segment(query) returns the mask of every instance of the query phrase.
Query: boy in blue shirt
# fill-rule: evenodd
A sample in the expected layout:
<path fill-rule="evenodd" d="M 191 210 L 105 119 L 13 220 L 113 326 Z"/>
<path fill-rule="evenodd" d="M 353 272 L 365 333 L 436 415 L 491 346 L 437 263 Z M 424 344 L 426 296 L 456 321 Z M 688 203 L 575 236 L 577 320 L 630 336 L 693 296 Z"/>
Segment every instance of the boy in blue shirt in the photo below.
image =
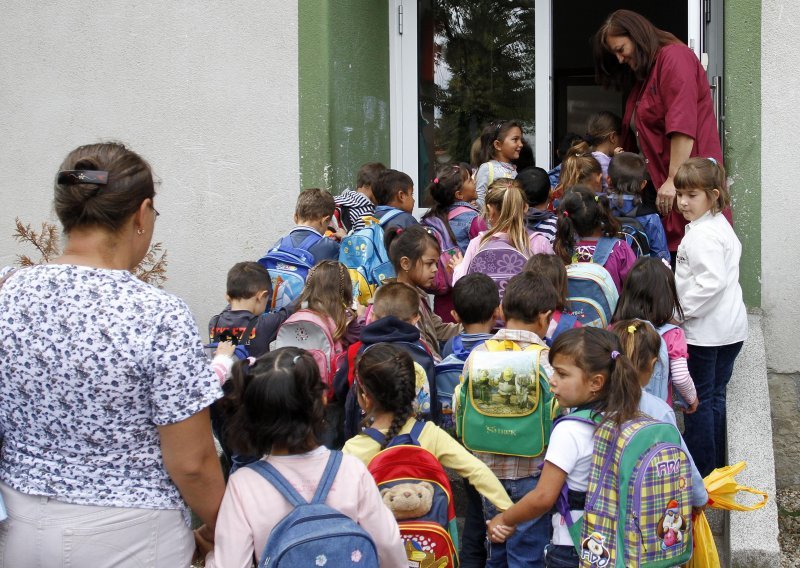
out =
<path fill-rule="evenodd" d="M 389 220 L 383 224 L 384 233 L 395 227 L 405 228 L 418 223 L 412 214 L 415 202 L 413 181 L 407 174 L 393 169 L 387 169 L 379 175 L 372 188 L 377 205 L 375 209 L 375 217 L 381 220 L 386 216 Z"/>
<path fill-rule="evenodd" d="M 310 188 L 302 191 L 298 197 L 294 217 L 295 226 L 289 233 L 293 247 L 299 247 L 310 236 L 319 237 L 314 238 L 306 250 L 313 255 L 315 264 L 327 259 L 338 260 L 339 254 L 339 244 L 335 240 L 323 237 L 327 229 L 335 210 L 335 204 L 333 196 L 329 193 L 318 188 Z M 279 239 L 275 246 L 283 240 Z"/>

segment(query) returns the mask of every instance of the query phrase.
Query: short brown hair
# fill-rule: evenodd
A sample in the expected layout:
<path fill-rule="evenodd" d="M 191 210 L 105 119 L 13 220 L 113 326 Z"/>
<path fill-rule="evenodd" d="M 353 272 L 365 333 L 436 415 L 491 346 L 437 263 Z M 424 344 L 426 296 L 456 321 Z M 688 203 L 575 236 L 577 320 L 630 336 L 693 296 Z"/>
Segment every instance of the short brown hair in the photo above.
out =
<path fill-rule="evenodd" d="M 103 171 L 108 173 L 107 184 L 74 183 L 69 176 L 58 176 L 54 188 L 54 208 L 66 235 L 73 229 L 83 227 L 99 227 L 115 232 L 135 213 L 145 199 L 153 199 L 155 192 L 152 170 L 144 159 L 120 143 L 110 142 L 81 146 L 70 152 L 61 164 L 59 171 L 72 171 L 76 170 Z"/>
<path fill-rule="evenodd" d="M 515 319 L 527 324 L 534 323 L 540 314 L 555 310 L 558 302 L 558 293 L 552 284 L 542 276 L 527 272 L 521 272 L 510 279 L 505 289 L 502 304 L 503 313 L 506 320 Z"/>
<path fill-rule="evenodd" d="M 390 316 L 394 316 L 401 320 L 408 322 L 419 314 L 419 303 L 420 299 L 416 290 L 410 286 L 404 283 L 395 281 L 384 284 L 378 288 L 374 296 L 373 311 L 374 315 L 378 319 Z"/>
<path fill-rule="evenodd" d="M 380 174 L 381 173 L 386 170 L 386 166 L 379 162 L 372 162 L 362 165 L 359 169 L 357 175 L 356 188 L 367 187 L 373 188 L 372 187 Z"/>
<path fill-rule="evenodd" d="M 543 277 L 550 282 L 551 282 L 555 289 L 558 297 L 558 301 L 556 305 L 556 310 L 563 310 L 566 303 L 566 299 L 568 294 L 566 266 L 561 258 L 557 255 L 545 254 L 540 253 L 531 256 L 524 266 L 523 271 L 529 272 Z"/>
<path fill-rule="evenodd" d="M 714 202 L 712 213 L 718 213 L 730 204 L 730 195 L 728 191 L 724 166 L 712 158 L 695 157 L 687 160 L 680 166 L 674 177 L 674 185 L 677 190 L 703 190 Z M 720 192 L 716 199 L 713 192 L 714 188 Z"/>
<path fill-rule="evenodd" d="M 244 261 L 236 264 L 228 271 L 227 278 L 227 296 L 231 299 L 248 299 L 265 290 L 271 293 L 272 287 L 271 279 L 267 270 L 257 262 L 251 261 Z"/>
<path fill-rule="evenodd" d="M 298 197 L 295 212 L 297 218 L 303 220 L 318 220 L 328 216 L 332 216 L 335 209 L 335 204 L 333 196 L 328 192 L 318 188 L 309 188 L 302 190 Z"/>

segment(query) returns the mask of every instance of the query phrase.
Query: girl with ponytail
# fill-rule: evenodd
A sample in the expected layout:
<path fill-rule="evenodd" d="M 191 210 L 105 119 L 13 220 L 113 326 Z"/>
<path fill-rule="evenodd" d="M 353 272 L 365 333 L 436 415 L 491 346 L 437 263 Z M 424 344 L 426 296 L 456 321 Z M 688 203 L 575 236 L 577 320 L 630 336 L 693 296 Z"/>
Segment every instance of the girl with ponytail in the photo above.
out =
<path fill-rule="evenodd" d="M 462 261 L 454 268 L 453 283 L 468 273 L 477 272 L 487 273 L 499 286 L 502 294 L 506 281 L 523 270 L 526 260 L 535 254 L 553 254 L 553 249 L 548 240 L 543 234 L 528 230 L 526 226 L 526 214 L 528 207 L 526 199 L 520 183 L 515 180 L 502 178 L 494 181 L 487 192 L 485 214 L 491 227 L 488 231 L 482 232 L 470 241 Z M 514 266 L 499 266 L 492 262 L 490 266 L 484 266 L 480 259 L 484 250 L 501 248 L 517 253 L 513 255 L 504 254 L 503 261 Z M 492 273 L 494 266 L 502 275 Z M 513 257 L 519 257 L 520 262 L 515 263 Z"/>
<path fill-rule="evenodd" d="M 564 332 L 554 342 L 549 356 L 554 372 L 550 379 L 551 389 L 561 408 L 576 410 L 590 409 L 619 425 L 637 416 L 642 392 L 636 369 L 625 354 L 617 337 L 609 331 L 590 327 L 581 327 Z M 490 522 L 488 533 L 493 542 L 501 542 L 511 534 L 515 526 L 527 520 L 534 519 L 551 510 L 566 482 L 571 491 L 586 492 L 594 449 L 593 436 L 595 429 L 593 425 L 575 420 L 562 420 L 557 423 L 552 432 L 541 475 L 537 487 L 505 512 L 498 515 Z M 552 520 L 554 533 L 551 544 L 545 548 L 545 566 L 579 566 L 579 559 L 568 530 L 559 513 L 554 513 Z M 583 511 L 570 507 L 573 518 L 577 520 L 583 515 Z"/>
<path fill-rule="evenodd" d="M 358 359 L 355 385 L 358 401 L 365 414 L 364 423 L 385 434 L 385 439 L 380 444 L 367 434 L 361 433 L 350 439 L 343 448 L 343 452 L 356 456 L 366 464 L 379 452 L 387 447 L 397 435 L 410 433 L 416 422 L 414 407 L 417 381 L 414 362 L 409 354 L 398 347 L 387 343 L 379 343 L 367 348 Z M 453 469 L 472 484 L 475 489 L 499 509 L 506 510 L 512 503 L 503 487 L 488 467 L 465 449 L 446 432 L 431 422 L 426 422 L 419 436 L 419 445 L 436 457 L 444 467 Z"/>

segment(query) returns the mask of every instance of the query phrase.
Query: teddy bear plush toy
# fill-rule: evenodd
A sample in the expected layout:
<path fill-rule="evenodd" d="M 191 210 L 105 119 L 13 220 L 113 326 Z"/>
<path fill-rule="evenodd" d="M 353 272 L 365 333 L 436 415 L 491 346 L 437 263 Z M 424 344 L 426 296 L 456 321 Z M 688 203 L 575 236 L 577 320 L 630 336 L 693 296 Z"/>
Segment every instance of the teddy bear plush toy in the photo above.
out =
<path fill-rule="evenodd" d="M 416 519 L 422 517 L 430 511 L 433 501 L 434 489 L 431 483 L 424 482 L 416 483 L 402 483 L 381 490 L 381 495 L 384 503 L 393 513 L 397 520 Z"/>

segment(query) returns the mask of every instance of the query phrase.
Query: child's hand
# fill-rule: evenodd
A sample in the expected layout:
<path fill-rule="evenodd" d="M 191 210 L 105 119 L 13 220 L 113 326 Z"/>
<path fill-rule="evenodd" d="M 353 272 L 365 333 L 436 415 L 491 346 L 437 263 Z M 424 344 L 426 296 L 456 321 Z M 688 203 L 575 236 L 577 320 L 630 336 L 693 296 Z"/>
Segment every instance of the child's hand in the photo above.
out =
<path fill-rule="evenodd" d="M 494 517 L 491 521 L 487 521 L 487 534 L 491 541 L 495 543 L 504 543 L 515 531 L 515 527 L 513 526 L 504 525 L 502 519 L 502 512 Z"/>
<path fill-rule="evenodd" d="M 215 356 L 220 355 L 231 357 L 233 357 L 235 347 L 231 341 L 221 341 L 218 345 L 215 351 Z"/>
<path fill-rule="evenodd" d="M 448 261 L 447 266 L 448 271 L 452 273 L 456 266 L 460 265 L 463 261 L 463 257 L 462 252 L 458 251 L 453 255 L 452 255 Z"/>
<path fill-rule="evenodd" d="M 214 547 L 214 533 L 205 524 L 193 531 L 196 547 L 195 556 L 204 561 L 206 556 Z"/>
<path fill-rule="evenodd" d="M 615 147 L 613 151 L 613 154 L 616 155 L 621 153 L 625 151 L 624 148 L 620 147 Z"/>
<path fill-rule="evenodd" d="M 694 402 L 687 407 L 683 408 L 683 413 L 686 414 L 693 414 L 697 409 L 699 405 L 699 397 L 697 397 Z"/>

